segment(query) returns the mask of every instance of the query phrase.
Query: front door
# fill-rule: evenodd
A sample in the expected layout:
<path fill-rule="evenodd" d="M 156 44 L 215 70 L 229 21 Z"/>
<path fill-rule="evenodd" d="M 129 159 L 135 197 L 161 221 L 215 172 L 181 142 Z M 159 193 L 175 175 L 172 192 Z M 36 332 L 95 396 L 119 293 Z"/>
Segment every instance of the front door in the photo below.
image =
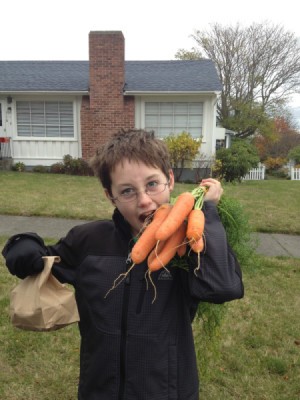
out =
<path fill-rule="evenodd" d="M 6 108 L 7 104 L 4 100 L 0 100 L 0 160 L 6 159 L 11 157 L 10 138 L 7 137 L 7 119 Z"/>

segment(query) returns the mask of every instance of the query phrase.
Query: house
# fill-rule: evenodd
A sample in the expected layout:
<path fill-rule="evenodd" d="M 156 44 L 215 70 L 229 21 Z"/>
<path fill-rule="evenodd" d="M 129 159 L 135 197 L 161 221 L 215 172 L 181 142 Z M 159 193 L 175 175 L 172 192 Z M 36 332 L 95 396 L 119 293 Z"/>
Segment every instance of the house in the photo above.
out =
<path fill-rule="evenodd" d="M 0 61 L 0 130 L 1 156 L 10 157 L 13 163 L 22 162 L 29 167 L 40 165 L 48 166 L 62 160 L 65 154 L 69 154 L 75 158 L 89 159 L 94 153 L 96 148 L 108 138 L 112 133 L 121 128 L 143 128 L 155 131 L 157 136 L 164 137 L 169 134 L 187 131 L 195 138 L 202 139 L 201 154 L 212 157 L 217 147 L 225 140 L 225 129 L 216 126 L 216 102 L 222 88 L 214 64 L 208 59 L 189 61 L 182 60 L 162 61 L 124 61 L 125 40 L 121 31 L 92 31 L 89 35 L 89 61 Z"/>

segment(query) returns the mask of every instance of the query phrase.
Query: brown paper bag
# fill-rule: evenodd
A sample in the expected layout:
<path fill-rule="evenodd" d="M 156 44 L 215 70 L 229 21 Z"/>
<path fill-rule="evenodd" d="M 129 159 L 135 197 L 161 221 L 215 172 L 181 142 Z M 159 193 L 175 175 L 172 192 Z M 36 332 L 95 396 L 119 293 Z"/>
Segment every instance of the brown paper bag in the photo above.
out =
<path fill-rule="evenodd" d="M 50 331 L 59 329 L 71 324 L 79 321 L 79 317 L 74 292 L 65 285 L 60 283 L 51 273 L 51 269 L 54 262 L 60 262 L 60 257 L 48 256 L 50 257 L 43 257 L 44 261 L 44 270 L 37 275 L 27 277 L 22 281 L 11 291 L 10 302 L 10 313 L 12 324 L 16 327 L 24 330 L 37 331 Z"/>

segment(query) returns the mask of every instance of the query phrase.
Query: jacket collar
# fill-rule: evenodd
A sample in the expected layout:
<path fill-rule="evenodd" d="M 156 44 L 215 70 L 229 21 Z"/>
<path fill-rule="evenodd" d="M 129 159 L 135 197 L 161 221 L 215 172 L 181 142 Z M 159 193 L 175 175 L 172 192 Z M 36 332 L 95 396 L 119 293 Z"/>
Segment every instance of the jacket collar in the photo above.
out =
<path fill-rule="evenodd" d="M 132 239 L 131 227 L 129 223 L 125 220 L 123 216 L 117 208 L 115 208 L 112 217 L 113 221 L 116 227 L 121 233 L 123 237 L 129 240 Z"/>

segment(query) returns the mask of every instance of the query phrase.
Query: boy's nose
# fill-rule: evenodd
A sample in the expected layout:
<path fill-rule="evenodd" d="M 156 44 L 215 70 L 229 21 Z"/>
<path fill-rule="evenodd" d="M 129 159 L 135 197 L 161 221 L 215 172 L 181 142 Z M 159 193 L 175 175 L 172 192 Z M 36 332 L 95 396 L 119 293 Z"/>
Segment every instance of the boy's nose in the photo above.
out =
<path fill-rule="evenodd" d="M 143 203 L 149 204 L 147 203 L 152 202 L 152 198 L 143 190 L 144 191 L 139 191 L 137 194 L 138 203 L 141 204 L 145 204 Z"/>

